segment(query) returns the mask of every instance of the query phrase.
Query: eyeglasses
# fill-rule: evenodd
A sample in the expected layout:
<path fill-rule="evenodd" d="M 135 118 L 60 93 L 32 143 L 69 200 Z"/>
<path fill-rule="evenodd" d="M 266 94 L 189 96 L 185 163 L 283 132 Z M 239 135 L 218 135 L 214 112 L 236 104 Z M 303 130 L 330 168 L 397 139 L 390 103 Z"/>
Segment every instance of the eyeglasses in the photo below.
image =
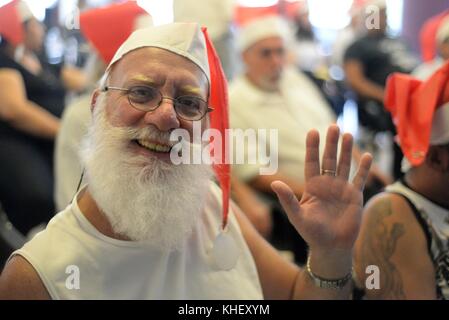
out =
<path fill-rule="evenodd" d="M 167 99 L 173 101 L 174 108 L 176 113 L 179 118 L 189 121 L 197 121 L 202 119 L 205 115 L 214 109 L 209 107 L 206 101 L 201 98 L 194 96 L 180 96 L 175 98 L 165 97 L 158 89 L 148 86 L 141 86 L 133 86 L 129 88 L 111 87 L 113 86 L 106 86 L 101 90 L 104 92 L 111 90 L 116 90 L 124 92 L 127 96 L 130 105 L 136 109 L 142 111 L 147 112 L 156 110 L 161 104 L 164 99 Z"/>

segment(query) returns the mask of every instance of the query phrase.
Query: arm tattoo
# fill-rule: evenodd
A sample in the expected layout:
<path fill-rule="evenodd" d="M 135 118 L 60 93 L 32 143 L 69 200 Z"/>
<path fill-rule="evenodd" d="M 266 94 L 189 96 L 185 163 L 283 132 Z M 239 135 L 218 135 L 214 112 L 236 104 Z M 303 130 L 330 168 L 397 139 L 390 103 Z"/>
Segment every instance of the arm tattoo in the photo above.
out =
<path fill-rule="evenodd" d="M 363 241 L 360 257 L 361 264 L 365 267 L 369 265 L 375 265 L 379 267 L 380 273 L 380 287 L 383 298 L 394 299 L 405 299 L 405 295 L 403 289 L 403 283 L 399 272 L 394 264 L 390 260 L 395 251 L 398 239 L 405 234 L 405 229 L 403 224 L 399 223 L 394 223 L 390 228 L 383 220 L 392 215 L 392 207 L 390 199 L 384 199 L 374 208 L 375 212 L 374 217 L 368 220 L 368 228 L 369 232 Z"/>

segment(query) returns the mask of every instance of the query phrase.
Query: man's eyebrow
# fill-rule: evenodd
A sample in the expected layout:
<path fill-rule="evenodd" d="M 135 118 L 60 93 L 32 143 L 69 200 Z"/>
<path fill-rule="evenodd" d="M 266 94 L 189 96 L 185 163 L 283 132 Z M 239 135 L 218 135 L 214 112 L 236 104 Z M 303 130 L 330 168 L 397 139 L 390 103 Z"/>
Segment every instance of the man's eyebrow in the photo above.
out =
<path fill-rule="evenodd" d="M 153 86 L 156 84 L 156 81 L 153 79 L 144 75 L 136 75 L 128 80 L 127 82 L 138 82 Z"/>
<path fill-rule="evenodd" d="M 184 93 L 186 94 L 201 95 L 202 92 L 200 87 L 198 87 L 190 85 L 186 85 L 182 87 L 180 91 L 184 94 Z"/>

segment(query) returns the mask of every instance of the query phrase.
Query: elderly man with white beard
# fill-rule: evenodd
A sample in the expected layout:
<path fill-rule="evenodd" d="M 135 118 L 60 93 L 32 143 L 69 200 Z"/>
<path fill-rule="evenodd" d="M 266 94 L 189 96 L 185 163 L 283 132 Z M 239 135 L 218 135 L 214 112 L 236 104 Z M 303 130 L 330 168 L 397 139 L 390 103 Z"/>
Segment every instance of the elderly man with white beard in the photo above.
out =
<path fill-rule="evenodd" d="M 365 153 L 353 181 L 348 182 L 353 137 L 344 134 L 337 164 L 338 127 L 330 126 L 323 156 L 319 161 L 319 134 L 314 129 L 308 134 L 305 172 L 306 184 L 302 199 L 298 201 L 289 187 L 280 181 L 273 182 L 273 187 L 291 222 L 310 246 L 307 268 L 302 269 L 282 258 L 255 230 L 235 204 L 231 203 L 227 211 L 226 170 L 216 170 L 221 189 L 213 183 L 213 168 L 207 164 L 191 165 L 187 164 L 175 165 L 171 162 L 170 149 L 173 143 L 168 137 L 175 129 L 185 129 L 192 137 L 193 125 L 200 123 L 202 130 L 210 127 L 226 128 L 226 88 L 223 74 L 206 32 L 193 23 L 176 23 L 136 31 L 123 44 L 108 67 L 99 89 L 94 92 L 92 100 L 93 121 L 82 151 L 87 183 L 77 194 L 69 206 L 54 217 L 45 230 L 10 256 L 0 279 L 0 297 L 6 299 L 312 299 L 342 299 L 350 297 L 352 249 L 359 230 L 363 188 L 372 157 Z"/>

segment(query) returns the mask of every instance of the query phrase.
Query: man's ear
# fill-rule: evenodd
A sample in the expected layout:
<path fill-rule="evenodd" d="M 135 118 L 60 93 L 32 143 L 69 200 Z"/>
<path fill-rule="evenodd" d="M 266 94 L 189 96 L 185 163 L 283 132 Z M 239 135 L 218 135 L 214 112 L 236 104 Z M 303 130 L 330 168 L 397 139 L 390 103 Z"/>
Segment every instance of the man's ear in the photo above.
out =
<path fill-rule="evenodd" d="M 430 167 L 439 172 L 449 172 L 449 150 L 448 146 L 431 146 L 428 151 L 428 153 L 426 157 L 426 162 Z"/>
<path fill-rule="evenodd" d="M 95 108 L 97 103 L 97 99 L 100 93 L 99 89 L 95 89 L 92 95 L 91 100 L 91 111 L 93 114 L 94 108 Z"/>
<path fill-rule="evenodd" d="M 244 63 L 245 66 L 247 66 L 250 60 L 251 59 L 249 50 L 247 49 L 246 49 L 242 52 L 241 53 L 241 58 Z"/>

